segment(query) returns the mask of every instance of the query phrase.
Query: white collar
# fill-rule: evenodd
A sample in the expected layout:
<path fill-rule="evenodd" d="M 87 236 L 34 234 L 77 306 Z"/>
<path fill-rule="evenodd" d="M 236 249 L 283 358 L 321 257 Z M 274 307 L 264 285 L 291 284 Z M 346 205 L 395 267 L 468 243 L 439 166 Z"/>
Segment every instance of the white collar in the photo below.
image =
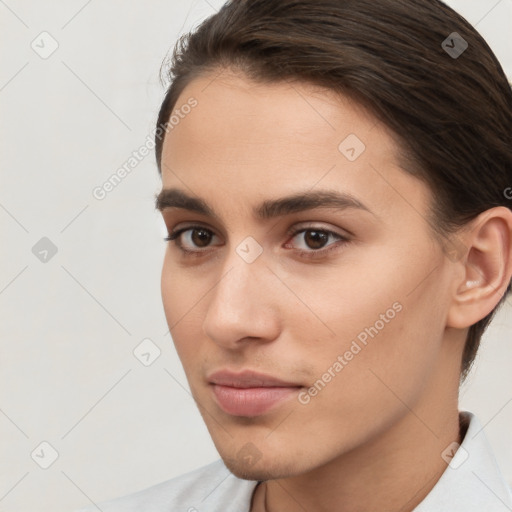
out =
<path fill-rule="evenodd" d="M 467 430 L 463 440 L 448 466 L 432 490 L 420 504 L 415 508 L 413 512 L 512 512 L 512 493 L 501 472 L 478 418 L 473 414 L 467 411 L 460 411 L 459 416 L 462 424 L 468 424 Z M 443 452 L 445 458 L 449 455 Z"/>

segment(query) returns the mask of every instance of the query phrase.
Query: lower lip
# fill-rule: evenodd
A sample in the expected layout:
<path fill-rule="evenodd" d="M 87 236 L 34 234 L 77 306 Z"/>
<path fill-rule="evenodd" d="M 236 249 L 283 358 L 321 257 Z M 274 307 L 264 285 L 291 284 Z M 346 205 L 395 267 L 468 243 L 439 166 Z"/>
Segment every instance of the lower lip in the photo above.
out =
<path fill-rule="evenodd" d="M 213 384 L 212 389 L 218 404 L 223 411 L 231 415 L 248 417 L 261 415 L 267 412 L 286 399 L 296 394 L 300 387 L 269 387 L 247 388 L 236 388 L 228 386 Z"/>

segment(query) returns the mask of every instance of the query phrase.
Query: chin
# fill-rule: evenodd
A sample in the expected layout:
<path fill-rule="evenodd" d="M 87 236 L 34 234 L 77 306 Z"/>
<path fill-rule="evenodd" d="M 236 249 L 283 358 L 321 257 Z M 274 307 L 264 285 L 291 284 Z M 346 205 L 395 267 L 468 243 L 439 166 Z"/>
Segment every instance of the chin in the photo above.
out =
<path fill-rule="evenodd" d="M 263 456 L 255 462 L 238 456 L 234 459 L 221 454 L 224 463 L 231 473 L 241 479 L 250 480 L 262 481 L 292 477 L 307 471 L 307 468 L 301 468 L 292 461 L 287 461 L 282 459 L 273 459 L 269 460 Z"/>
<path fill-rule="evenodd" d="M 228 469 L 237 477 L 241 479 L 255 481 L 262 481 L 271 480 L 276 478 L 273 474 L 269 474 L 269 472 L 262 469 L 258 469 L 245 467 L 239 464 L 233 463 L 228 461 L 224 461 Z"/>

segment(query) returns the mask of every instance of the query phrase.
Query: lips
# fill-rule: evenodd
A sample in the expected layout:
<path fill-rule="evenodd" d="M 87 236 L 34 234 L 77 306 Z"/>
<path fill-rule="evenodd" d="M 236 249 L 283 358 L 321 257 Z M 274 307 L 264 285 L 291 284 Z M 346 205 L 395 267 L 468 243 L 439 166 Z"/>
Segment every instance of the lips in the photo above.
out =
<path fill-rule="evenodd" d="M 301 385 L 296 383 L 286 381 L 261 373 L 255 372 L 248 370 L 238 373 L 233 372 L 226 370 L 222 370 L 214 373 L 208 378 L 209 382 L 220 385 L 240 388 L 263 387 L 301 387 Z"/>
<path fill-rule="evenodd" d="M 210 375 L 208 379 L 215 400 L 221 409 L 228 414 L 236 416 L 244 416 L 248 417 L 261 415 L 275 408 L 286 400 L 295 395 L 302 386 L 296 383 L 284 380 L 268 375 L 247 370 L 237 373 L 226 370 L 221 370 Z"/>

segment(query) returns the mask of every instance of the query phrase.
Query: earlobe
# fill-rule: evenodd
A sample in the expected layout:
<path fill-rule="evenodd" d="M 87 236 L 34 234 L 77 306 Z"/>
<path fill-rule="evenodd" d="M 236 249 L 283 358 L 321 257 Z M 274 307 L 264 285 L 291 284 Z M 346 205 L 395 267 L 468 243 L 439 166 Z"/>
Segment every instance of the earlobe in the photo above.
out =
<path fill-rule="evenodd" d="M 482 213 L 471 223 L 472 227 L 464 233 L 464 242 L 468 250 L 465 258 L 454 264 L 463 265 L 462 277 L 458 276 L 459 282 L 455 289 L 454 295 L 447 319 L 447 326 L 457 328 L 467 328 L 488 315 L 493 310 L 505 293 L 512 276 L 512 211 L 505 207 L 495 207 Z"/>

